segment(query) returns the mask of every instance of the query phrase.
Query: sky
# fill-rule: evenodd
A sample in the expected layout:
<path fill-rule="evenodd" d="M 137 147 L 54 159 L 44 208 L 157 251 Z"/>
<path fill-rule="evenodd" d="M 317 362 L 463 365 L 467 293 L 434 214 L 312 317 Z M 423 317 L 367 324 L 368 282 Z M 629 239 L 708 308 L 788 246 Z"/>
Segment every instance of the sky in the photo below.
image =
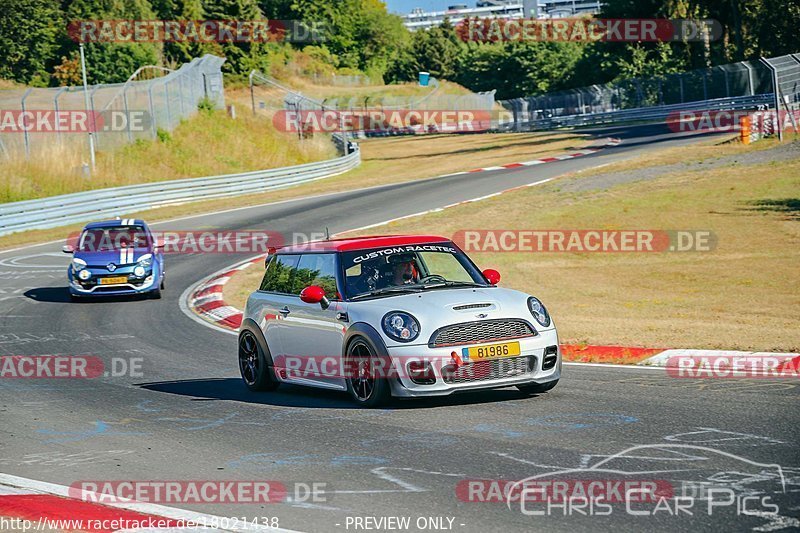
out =
<path fill-rule="evenodd" d="M 390 12 L 402 14 L 409 13 L 414 7 L 420 7 L 427 11 L 441 11 L 446 9 L 449 5 L 462 4 L 466 4 L 470 7 L 474 7 L 476 0 L 383 0 L 387 5 Z"/>

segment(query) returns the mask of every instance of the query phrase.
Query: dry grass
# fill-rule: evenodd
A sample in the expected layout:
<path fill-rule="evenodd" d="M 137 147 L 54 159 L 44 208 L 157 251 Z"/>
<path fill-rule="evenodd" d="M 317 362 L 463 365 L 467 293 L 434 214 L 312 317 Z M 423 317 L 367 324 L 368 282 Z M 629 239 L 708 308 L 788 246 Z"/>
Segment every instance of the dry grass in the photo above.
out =
<path fill-rule="evenodd" d="M 328 140 L 321 137 L 312 141 L 300 143 L 294 136 L 276 132 L 270 125 L 247 114 L 234 120 L 220 111 L 212 113 L 201 113 L 179 125 L 166 141 L 140 141 L 112 151 L 98 153 L 96 171 L 91 178 L 84 178 L 78 170 L 81 163 L 81 152 L 65 147 L 61 148 L 56 144 L 28 160 L 18 156 L 0 167 L 0 202 L 23 200 L 94 189 L 181 178 L 240 172 L 298 164 L 334 157 L 335 151 Z"/>
<path fill-rule="evenodd" d="M 441 212 L 399 221 L 379 230 L 383 233 L 437 233 L 452 236 L 458 229 L 483 225 L 493 229 L 700 229 L 715 232 L 719 246 L 712 252 L 618 254 L 604 253 L 471 253 L 480 267 L 496 267 L 503 273 L 503 285 L 533 293 L 545 301 L 558 323 L 562 342 L 636 346 L 791 351 L 800 351 L 800 222 L 796 206 L 800 189 L 800 159 L 749 166 L 731 165 L 703 171 L 669 173 L 653 180 L 618 186 L 597 192 L 566 194 L 558 191 L 562 180 Z M 719 148 L 682 148 L 679 153 L 684 161 L 710 154 L 750 149 L 733 145 Z M 787 211 L 760 209 L 755 204 L 760 201 L 792 199 Z M 657 153 L 647 159 L 662 163 L 667 154 Z M 492 221 L 486 224 L 469 223 L 476 220 Z"/>
<path fill-rule="evenodd" d="M 263 263 L 255 263 L 233 275 L 227 283 L 223 287 L 223 298 L 226 303 L 240 309 L 244 309 L 248 296 L 259 286 L 264 274 Z"/>
<path fill-rule="evenodd" d="M 560 153 L 564 150 L 584 145 L 588 141 L 583 138 L 565 134 L 554 135 L 540 134 L 498 134 L 469 136 L 459 135 L 442 135 L 419 137 L 403 137 L 372 139 L 361 144 L 363 165 L 343 175 L 290 188 L 253 195 L 185 204 L 136 213 L 123 213 L 153 221 L 205 213 L 250 205 L 256 205 L 288 199 L 335 192 L 380 184 L 393 183 L 434 176 L 500 162 L 506 163 Z M 63 228 L 31 231 L 0 237 L 0 249 L 59 239 L 72 232 L 80 230 L 83 225 L 74 225 Z M 205 157 L 214 157 L 223 150 L 215 149 Z M 410 158 L 400 158 L 401 153 L 415 154 Z M 461 152 L 468 145 L 473 152 L 465 154 Z M 142 166 L 157 164 L 143 159 Z M 221 142 L 219 146 L 228 146 Z"/>

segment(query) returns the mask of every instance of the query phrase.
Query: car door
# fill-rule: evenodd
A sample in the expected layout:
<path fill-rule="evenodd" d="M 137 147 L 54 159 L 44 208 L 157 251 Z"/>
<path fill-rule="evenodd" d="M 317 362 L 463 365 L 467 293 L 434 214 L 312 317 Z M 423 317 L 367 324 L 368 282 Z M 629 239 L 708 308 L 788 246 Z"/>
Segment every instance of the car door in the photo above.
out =
<path fill-rule="evenodd" d="M 284 354 L 282 331 L 285 327 L 285 319 L 289 312 L 288 305 L 296 298 L 293 294 L 293 287 L 295 272 L 300 256 L 296 254 L 279 255 L 272 256 L 268 264 L 259 289 L 252 295 L 248 302 L 247 316 L 256 321 L 263 331 L 273 362 L 278 363 L 280 355 Z"/>
<path fill-rule="evenodd" d="M 284 353 L 303 371 L 298 382 L 342 390 L 346 389 L 341 362 L 342 346 L 346 329 L 342 319 L 345 315 L 345 303 L 340 301 L 337 285 L 338 259 L 336 253 L 307 253 L 301 255 L 294 280 L 294 291 L 295 295 L 287 305 L 289 312 L 283 322 L 284 326 L 282 333 Z M 305 287 L 315 285 L 323 288 L 331 304 L 324 310 L 319 303 L 311 304 L 302 302 L 298 296 Z"/>

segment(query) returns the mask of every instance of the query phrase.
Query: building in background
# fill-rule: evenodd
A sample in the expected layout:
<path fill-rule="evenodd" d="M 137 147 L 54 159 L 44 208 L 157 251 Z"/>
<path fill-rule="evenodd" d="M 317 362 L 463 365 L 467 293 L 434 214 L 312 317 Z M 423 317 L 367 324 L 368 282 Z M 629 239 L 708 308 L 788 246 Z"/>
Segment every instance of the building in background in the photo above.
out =
<path fill-rule="evenodd" d="M 585 14 L 595 14 L 599 12 L 601 7 L 601 0 L 477 0 L 475 7 L 470 7 L 466 4 L 453 4 L 444 11 L 433 11 L 427 12 L 420 8 L 414 8 L 411 13 L 402 16 L 404 24 L 409 30 L 425 29 L 441 25 L 447 18 L 454 25 L 467 18 L 489 18 L 508 19 L 531 18 L 561 18 Z"/>

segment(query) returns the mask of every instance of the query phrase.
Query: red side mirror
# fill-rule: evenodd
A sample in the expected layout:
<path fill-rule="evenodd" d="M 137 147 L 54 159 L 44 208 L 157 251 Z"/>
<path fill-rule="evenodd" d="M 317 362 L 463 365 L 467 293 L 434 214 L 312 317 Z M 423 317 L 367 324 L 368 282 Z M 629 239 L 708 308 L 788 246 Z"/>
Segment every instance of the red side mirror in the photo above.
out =
<path fill-rule="evenodd" d="M 496 285 L 501 279 L 500 273 L 496 270 L 492 269 L 485 269 L 482 273 L 489 284 Z"/>
<path fill-rule="evenodd" d="M 318 286 L 311 285 L 305 288 L 301 291 L 300 296 L 301 301 L 311 304 L 318 303 L 322 305 L 323 309 L 328 307 L 329 303 L 327 298 L 326 298 L 324 289 Z"/>

